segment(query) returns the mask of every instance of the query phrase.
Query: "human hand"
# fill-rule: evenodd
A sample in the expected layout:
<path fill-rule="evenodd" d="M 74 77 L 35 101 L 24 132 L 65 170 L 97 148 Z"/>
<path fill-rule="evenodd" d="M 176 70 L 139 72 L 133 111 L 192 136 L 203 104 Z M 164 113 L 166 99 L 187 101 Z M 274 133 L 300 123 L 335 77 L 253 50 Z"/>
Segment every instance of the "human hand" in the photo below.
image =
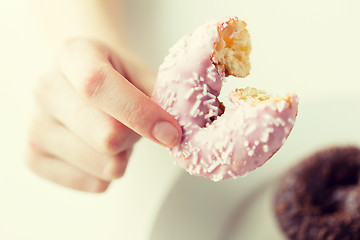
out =
<path fill-rule="evenodd" d="M 174 118 L 148 97 L 152 92 L 154 76 L 150 70 L 134 58 L 131 54 L 120 51 L 116 53 L 103 44 L 92 40 L 80 39 L 75 39 L 67 42 L 61 50 L 56 70 L 49 73 L 40 78 L 34 91 L 34 95 L 36 106 L 29 129 L 29 138 L 26 159 L 27 165 L 40 176 L 67 187 L 88 192 L 104 192 L 112 180 L 119 178 L 123 175 L 134 144 L 142 135 L 158 143 L 168 147 L 176 146 L 181 138 L 181 128 Z"/>

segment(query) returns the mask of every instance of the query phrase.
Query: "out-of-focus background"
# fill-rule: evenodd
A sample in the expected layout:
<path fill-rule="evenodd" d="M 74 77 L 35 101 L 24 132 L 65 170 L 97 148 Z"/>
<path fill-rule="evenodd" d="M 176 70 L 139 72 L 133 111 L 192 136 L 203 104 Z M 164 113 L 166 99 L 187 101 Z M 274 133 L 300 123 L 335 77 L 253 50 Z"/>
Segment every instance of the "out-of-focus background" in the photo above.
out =
<path fill-rule="evenodd" d="M 127 24 L 127 31 L 135 49 L 157 69 L 168 49 L 177 39 L 208 19 L 224 16 L 236 15 L 247 21 L 253 44 L 252 62 L 253 66 L 251 75 L 244 81 L 229 80 L 225 90 L 247 84 L 277 92 L 296 91 L 300 96 L 301 106 L 312 111 L 300 110 L 299 115 L 303 112 L 307 119 L 299 121 L 300 129 L 305 131 L 312 126 L 311 115 L 324 119 L 324 124 L 318 123 L 322 137 L 312 136 L 313 132 L 294 134 L 291 140 L 293 145 L 308 146 L 310 140 L 319 140 L 314 146 L 323 146 L 321 139 L 337 139 L 334 135 L 346 132 L 340 136 L 343 142 L 360 144 L 356 135 L 360 136 L 360 125 L 348 124 L 341 125 L 341 110 L 350 113 L 345 119 L 360 119 L 360 106 L 353 102 L 360 99 L 360 73 L 359 69 L 360 35 L 358 28 L 360 21 L 360 2 L 356 0 L 322 0 L 316 1 L 308 0 L 298 1 L 280 0 L 268 1 L 264 0 L 240 1 L 191 0 L 179 1 L 157 0 L 128 0 L 126 17 L 131 24 Z M 179 187 L 181 191 L 191 185 L 194 178 L 185 177 L 185 185 L 180 183 L 184 173 L 174 165 L 164 149 L 144 139 L 138 144 L 125 177 L 114 184 L 105 194 L 99 195 L 81 193 L 59 187 L 39 178 L 27 170 L 22 160 L 26 126 L 31 107 L 31 90 L 34 79 L 51 65 L 55 50 L 51 49 L 30 1 L 22 0 L 0 1 L 0 154 L 1 158 L 0 177 L 0 239 L 12 240 L 25 239 L 53 239 L 146 239 L 154 225 L 161 232 L 159 225 L 153 222 L 157 219 L 157 213 L 164 206 L 169 207 L 167 193 Z M 202 191 L 214 191 L 215 196 L 235 197 L 225 193 L 242 191 L 228 184 L 223 189 L 220 184 L 213 188 L 208 186 Z M 335 130 L 326 123 L 326 119 L 339 119 L 340 123 Z M 292 157 L 285 147 L 278 154 L 288 159 Z M 186 209 L 178 209 L 178 214 L 186 212 L 191 207 L 191 195 Z M 172 239 L 183 239 L 179 234 Z M 336 105 L 333 110 L 327 103 Z M 184 229 L 178 232 L 189 233 Z M 177 217 L 163 214 L 160 216 Z"/>

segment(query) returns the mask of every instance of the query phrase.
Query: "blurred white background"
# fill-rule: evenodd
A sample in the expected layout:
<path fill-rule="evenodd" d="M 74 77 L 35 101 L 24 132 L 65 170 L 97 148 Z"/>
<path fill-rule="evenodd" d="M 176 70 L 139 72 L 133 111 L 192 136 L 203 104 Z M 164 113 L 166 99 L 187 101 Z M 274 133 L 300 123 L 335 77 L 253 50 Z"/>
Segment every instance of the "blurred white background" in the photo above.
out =
<path fill-rule="evenodd" d="M 100 195 L 84 194 L 62 188 L 42 180 L 28 171 L 23 164 L 22 159 L 26 125 L 31 106 L 31 86 L 35 78 L 52 63 L 54 51 L 49 45 L 32 8 L 31 1 L 21 0 L 7 1 L 1 0 L 0 5 L 0 144 L 1 161 L 0 176 L 0 239 L 37 239 L 142 239 L 152 225 L 151 221 L 167 191 L 171 186 L 180 170 L 172 165 L 172 161 L 165 150 L 145 140 L 139 143 L 134 155 L 125 177 L 113 185 L 107 193 Z M 314 1 L 264 0 L 240 1 L 190 0 L 178 1 L 156 0 L 129 0 L 127 4 L 128 34 L 138 52 L 151 63 L 154 68 L 158 67 L 170 46 L 180 37 L 208 19 L 231 15 L 236 15 L 247 21 L 253 44 L 252 61 L 253 65 L 252 72 L 245 83 L 254 86 L 279 92 L 294 91 L 300 95 L 301 101 L 308 102 L 344 96 L 360 96 L 360 76 L 359 65 L 360 47 L 359 16 L 360 2 L 356 0 L 322 0 Z M 229 84 L 231 88 L 244 85 L 244 81 L 236 82 L 232 80 Z M 354 109 L 354 114 L 359 114 L 360 108 Z M 138 39 L 139 32 L 144 35 Z M 144 29 L 144 24 L 151 24 Z"/>

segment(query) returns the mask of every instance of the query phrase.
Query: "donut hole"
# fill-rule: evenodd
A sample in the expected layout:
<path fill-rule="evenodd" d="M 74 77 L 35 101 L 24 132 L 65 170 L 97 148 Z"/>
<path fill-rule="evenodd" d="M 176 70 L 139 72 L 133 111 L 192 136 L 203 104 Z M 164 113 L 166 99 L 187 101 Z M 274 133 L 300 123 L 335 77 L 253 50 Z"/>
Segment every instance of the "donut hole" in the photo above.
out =
<path fill-rule="evenodd" d="M 358 163 L 351 158 L 334 158 L 320 161 L 309 169 L 305 170 L 306 174 L 303 176 L 305 181 L 312 184 L 307 184 L 306 191 L 310 197 L 310 205 L 317 210 L 318 214 L 323 215 L 329 215 L 341 212 L 344 207 L 347 196 L 351 191 L 351 189 L 358 188 L 359 180 L 360 167 Z"/>
<path fill-rule="evenodd" d="M 348 196 L 347 195 L 351 193 L 353 189 L 358 187 L 359 179 L 359 173 L 360 169 L 358 165 L 353 162 L 342 164 L 339 162 L 333 165 L 331 174 L 328 180 L 326 188 L 328 188 L 329 194 L 328 199 L 329 204 L 325 204 L 322 210 L 323 214 L 331 214 L 340 211 L 344 208 L 345 203 Z"/>
<path fill-rule="evenodd" d="M 218 28 L 220 38 L 215 44 L 213 56 L 216 60 L 216 64 L 219 70 L 225 73 L 226 76 L 231 75 L 238 77 L 245 77 L 249 74 L 250 70 L 250 65 L 249 56 L 251 48 L 250 36 L 246 28 L 247 24 L 243 21 L 235 19 L 231 19 L 224 25 Z"/>
<path fill-rule="evenodd" d="M 357 185 L 359 181 L 359 166 L 354 163 L 350 163 L 346 164 L 336 163 L 332 168 L 332 173 L 328 183 L 329 187 L 335 186 L 342 187 Z"/>

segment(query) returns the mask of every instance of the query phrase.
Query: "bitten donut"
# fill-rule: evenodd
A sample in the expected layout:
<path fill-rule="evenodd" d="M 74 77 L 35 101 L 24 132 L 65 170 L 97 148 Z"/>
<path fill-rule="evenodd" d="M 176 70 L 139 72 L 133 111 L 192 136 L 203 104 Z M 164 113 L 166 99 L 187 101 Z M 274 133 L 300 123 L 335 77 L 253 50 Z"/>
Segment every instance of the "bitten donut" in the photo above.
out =
<path fill-rule="evenodd" d="M 314 240 L 360 240 L 360 149 L 353 146 L 335 147 L 322 150 L 310 156 L 303 161 L 288 172 L 281 180 L 275 195 L 275 212 L 279 225 L 289 240 L 305 240 L 309 239 Z"/>
<path fill-rule="evenodd" d="M 293 127 L 297 112 L 298 102 L 296 94 L 291 94 L 281 97 L 269 94 L 264 91 L 251 88 L 238 89 L 230 94 L 230 99 L 234 106 L 226 109 L 218 99 L 223 79 L 229 75 L 244 77 L 248 75 L 250 70 L 249 55 L 251 48 L 249 33 L 246 29 L 246 23 L 235 17 L 231 17 L 209 22 L 199 27 L 192 33 L 179 40 L 169 51 L 168 55 L 160 67 L 152 98 L 177 119 L 182 127 L 183 133 L 183 138 L 178 146 L 170 149 L 171 154 L 177 164 L 187 170 L 190 174 L 209 178 L 215 181 L 243 175 L 264 164 L 283 144 Z"/>

